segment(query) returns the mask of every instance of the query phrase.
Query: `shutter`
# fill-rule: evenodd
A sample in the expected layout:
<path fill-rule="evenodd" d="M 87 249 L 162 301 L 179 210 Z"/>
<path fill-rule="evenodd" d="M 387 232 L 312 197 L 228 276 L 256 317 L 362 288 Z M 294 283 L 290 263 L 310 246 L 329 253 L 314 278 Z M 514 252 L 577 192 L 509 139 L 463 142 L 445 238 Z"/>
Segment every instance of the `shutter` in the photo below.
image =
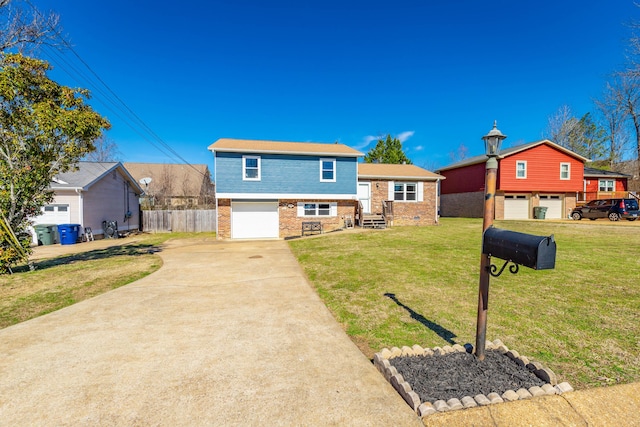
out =
<path fill-rule="evenodd" d="M 297 216 L 300 217 L 304 216 L 304 203 L 302 202 L 298 202 L 297 205 Z"/>
<path fill-rule="evenodd" d="M 394 181 L 389 181 L 388 184 L 388 196 L 387 200 L 394 200 Z"/>
<path fill-rule="evenodd" d="M 423 202 L 424 200 L 424 183 L 421 181 L 417 183 L 417 201 L 419 202 Z"/>
<path fill-rule="evenodd" d="M 335 217 L 338 215 L 337 210 L 337 204 L 336 202 L 332 202 L 331 204 L 330 202 L 330 216 Z"/>

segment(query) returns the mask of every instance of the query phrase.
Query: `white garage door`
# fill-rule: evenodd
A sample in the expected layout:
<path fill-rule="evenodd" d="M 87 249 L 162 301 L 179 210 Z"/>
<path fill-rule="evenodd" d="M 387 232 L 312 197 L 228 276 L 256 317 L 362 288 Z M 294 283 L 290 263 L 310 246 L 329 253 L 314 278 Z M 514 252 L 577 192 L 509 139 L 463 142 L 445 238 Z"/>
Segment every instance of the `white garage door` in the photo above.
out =
<path fill-rule="evenodd" d="M 56 205 L 47 205 L 42 208 L 42 214 L 34 218 L 34 224 L 66 224 L 70 223 L 70 210 L 68 204 L 58 204 Z"/>
<path fill-rule="evenodd" d="M 529 198 L 525 195 L 505 195 L 504 208 L 504 219 L 530 219 L 529 210 Z"/>
<path fill-rule="evenodd" d="M 231 207 L 231 237 L 235 239 L 279 238 L 279 232 L 278 202 L 232 202 Z"/>
<path fill-rule="evenodd" d="M 560 219 L 564 217 L 563 212 L 563 201 L 560 195 L 540 195 L 540 206 L 548 207 L 545 216 L 546 219 Z"/>

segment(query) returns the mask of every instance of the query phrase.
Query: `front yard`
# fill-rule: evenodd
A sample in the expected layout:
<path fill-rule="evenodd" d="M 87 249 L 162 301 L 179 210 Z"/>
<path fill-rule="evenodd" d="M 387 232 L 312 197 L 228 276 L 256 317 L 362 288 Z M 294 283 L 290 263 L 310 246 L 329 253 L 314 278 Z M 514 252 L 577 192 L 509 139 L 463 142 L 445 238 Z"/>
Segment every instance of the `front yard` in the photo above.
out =
<path fill-rule="evenodd" d="M 523 267 L 516 276 L 505 272 L 501 277 L 491 279 L 487 333 L 487 340 L 499 338 L 510 348 L 542 362 L 555 371 L 561 381 L 568 381 L 576 388 L 640 381 L 640 227 L 628 223 L 592 222 L 534 222 L 496 221 L 496 227 L 539 235 L 555 234 L 557 249 L 556 270 L 536 271 Z M 352 339 L 368 358 L 384 347 L 419 344 L 424 347 L 475 343 L 478 283 L 482 220 L 444 218 L 438 227 L 398 227 L 380 232 L 340 233 L 316 238 L 291 241 L 290 245 L 318 293 Z M 500 267 L 503 261 L 494 260 Z"/>
<path fill-rule="evenodd" d="M 126 238 L 113 241 L 113 246 L 103 247 L 109 241 L 98 241 L 65 246 L 57 245 L 41 247 L 37 250 L 62 254 L 56 257 L 34 260 L 36 271 L 29 271 L 25 265 L 14 268 L 15 275 L 0 275 L 0 329 L 5 327 L 28 320 L 73 304 L 127 284 L 146 276 L 160 268 L 163 262 L 155 253 L 161 250 L 164 242 L 170 239 L 207 235 L 216 236 L 212 233 L 166 233 L 152 234 L 144 233 L 131 238 Z M 32 258 L 39 256 L 36 252 Z"/>

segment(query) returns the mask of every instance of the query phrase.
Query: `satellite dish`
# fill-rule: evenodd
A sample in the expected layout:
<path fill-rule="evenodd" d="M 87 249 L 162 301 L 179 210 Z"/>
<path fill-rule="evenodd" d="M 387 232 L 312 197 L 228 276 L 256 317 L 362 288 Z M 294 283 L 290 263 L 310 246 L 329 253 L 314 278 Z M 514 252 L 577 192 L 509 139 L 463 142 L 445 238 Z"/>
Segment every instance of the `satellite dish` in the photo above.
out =
<path fill-rule="evenodd" d="M 145 177 L 141 179 L 140 178 L 139 182 L 144 185 L 147 186 L 152 180 L 153 179 L 149 177 Z"/>

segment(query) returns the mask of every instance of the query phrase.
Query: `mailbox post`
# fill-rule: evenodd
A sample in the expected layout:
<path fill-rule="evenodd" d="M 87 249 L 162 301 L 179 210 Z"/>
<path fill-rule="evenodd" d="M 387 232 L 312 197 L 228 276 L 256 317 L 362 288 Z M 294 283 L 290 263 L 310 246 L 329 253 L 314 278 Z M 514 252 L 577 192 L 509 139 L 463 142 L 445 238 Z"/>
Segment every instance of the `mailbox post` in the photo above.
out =
<path fill-rule="evenodd" d="M 485 192 L 483 218 L 483 237 L 485 231 L 492 226 L 495 214 L 495 196 L 497 176 L 498 164 L 497 158 L 499 154 L 500 144 L 507 136 L 502 134 L 497 128 L 497 121 L 495 121 L 492 130 L 486 135 L 481 138 L 484 140 L 486 153 L 488 159 L 486 163 Z M 481 255 L 479 288 L 476 341 L 476 357 L 480 360 L 484 360 L 485 354 L 486 330 L 490 274 L 490 256 L 483 251 Z"/>

